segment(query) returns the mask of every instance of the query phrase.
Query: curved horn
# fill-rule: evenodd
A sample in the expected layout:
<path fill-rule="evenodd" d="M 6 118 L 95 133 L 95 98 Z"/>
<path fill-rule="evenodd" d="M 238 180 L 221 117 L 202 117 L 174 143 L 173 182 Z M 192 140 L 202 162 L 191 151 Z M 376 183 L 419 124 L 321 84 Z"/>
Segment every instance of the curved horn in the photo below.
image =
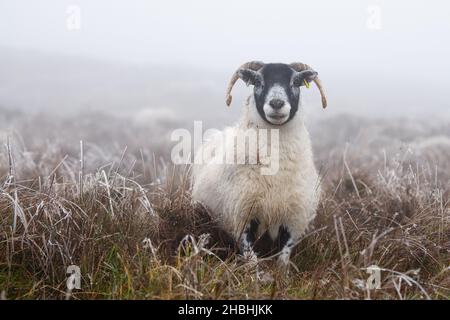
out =
<path fill-rule="evenodd" d="M 256 71 L 260 69 L 264 66 L 264 63 L 260 61 L 251 61 L 241 65 L 234 73 L 231 78 L 228 85 L 226 93 L 226 102 L 227 106 L 230 106 L 232 99 L 232 97 L 231 92 L 234 85 L 239 78 L 239 71 L 241 68 L 245 68 L 250 69 Z"/>
<path fill-rule="evenodd" d="M 319 91 L 321 95 L 323 109 L 327 107 L 327 100 L 326 95 L 321 83 L 320 79 L 317 76 L 316 79 L 313 80 L 319 90 Z M 306 70 L 314 70 L 308 65 L 303 63 L 297 62 L 295 63 L 291 63 L 290 66 L 295 70 L 298 72 Z"/>

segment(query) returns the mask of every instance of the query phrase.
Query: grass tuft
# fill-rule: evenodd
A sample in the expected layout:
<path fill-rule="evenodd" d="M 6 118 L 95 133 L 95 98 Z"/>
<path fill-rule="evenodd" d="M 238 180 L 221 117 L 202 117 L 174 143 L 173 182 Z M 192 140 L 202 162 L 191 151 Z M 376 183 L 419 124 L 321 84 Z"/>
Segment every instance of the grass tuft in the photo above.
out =
<path fill-rule="evenodd" d="M 23 127 L 24 138 L 16 134 L 11 134 L 0 157 L 0 297 L 11 299 L 261 299 L 448 299 L 450 295 L 450 184 L 448 151 L 439 147 L 432 153 L 416 153 L 395 148 L 380 152 L 361 147 L 362 143 L 355 141 L 349 146 L 342 143 L 332 149 L 324 142 L 316 146 L 317 164 L 321 171 L 324 192 L 314 223 L 293 254 L 289 275 L 283 274 L 269 258 L 261 258 L 258 266 L 245 262 L 237 254 L 233 242 L 204 209 L 191 205 L 188 167 L 174 167 L 164 161 L 167 151 L 159 158 L 137 142 L 127 148 L 119 147 L 114 143 L 101 146 L 87 141 L 95 135 L 82 134 L 86 140 L 69 145 L 67 140 L 44 139 L 28 135 Z M 69 292 L 66 286 L 68 265 L 78 265 L 81 270 L 83 288 Z M 367 290 L 368 268 L 374 264 L 381 268 L 381 289 Z M 99 123 L 94 131 L 109 132 L 111 125 Z M 144 136 L 143 132 L 127 131 L 124 136 Z M 65 122 L 67 132 L 78 132 L 71 125 Z"/>

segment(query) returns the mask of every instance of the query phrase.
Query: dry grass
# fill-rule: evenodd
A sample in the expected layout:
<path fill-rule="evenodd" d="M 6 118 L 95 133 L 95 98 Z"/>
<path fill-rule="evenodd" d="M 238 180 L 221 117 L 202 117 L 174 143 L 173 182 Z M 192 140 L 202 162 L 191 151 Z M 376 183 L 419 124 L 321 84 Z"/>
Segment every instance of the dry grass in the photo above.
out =
<path fill-rule="evenodd" d="M 258 266 L 245 263 L 235 252 L 234 245 L 201 208 L 194 208 L 190 202 L 188 168 L 173 167 L 154 155 L 145 140 L 147 132 L 123 127 L 119 124 L 96 119 L 94 123 L 62 122 L 57 120 L 36 124 L 41 128 L 52 128 L 57 135 L 47 132 L 33 133 L 35 120 L 22 121 L 13 124 L 16 134 L 11 134 L 0 156 L 0 294 L 9 299 L 85 299 L 234 299 L 238 298 L 315 299 L 448 299 L 450 295 L 450 159 L 448 149 L 434 152 L 432 159 L 410 151 L 396 148 L 376 152 L 361 141 L 353 141 L 348 149 L 341 143 L 330 149 L 327 144 L 337 136 L 316 143 L 317 162 L 323 177 L 324 194 L 314 225 L 297 247 L 288 276 L 276 269 L 271 259 L 261 259 Z M 82 290 L 66 291 L 66 267 L 73 264 L 79 265 L 82 275 Z M 380 290 L 366 290 L 367 266 L 377 265 L 382 268 Z M 82 146 L 69 139 L 97 141 Z M 157 152 L 165 157 L 167 153 L 159 142 Z"/>

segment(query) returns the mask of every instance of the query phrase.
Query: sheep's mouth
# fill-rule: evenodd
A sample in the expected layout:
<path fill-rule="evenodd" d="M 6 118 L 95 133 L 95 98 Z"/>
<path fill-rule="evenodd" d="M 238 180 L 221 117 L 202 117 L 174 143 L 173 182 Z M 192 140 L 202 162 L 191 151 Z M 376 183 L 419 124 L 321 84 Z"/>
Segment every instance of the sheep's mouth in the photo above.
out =
<path fill-rule="evenodd" d="M 280 120 L 286 119 L 289 115 L 283 114 L 279 114 L 273 113 L 275 114 L 270 114 L 266 115 L 267 117 L 267 118 L 279 121 Z"/>
<path fill-rule="evenodd" d="M 289 115 L 283 114 L 279 114 L 273 113 L 275 114 L 266 115 L 267 120 L 271 123 L 274 124 L 279 125 L 284 123 L 289 117 Z"/>

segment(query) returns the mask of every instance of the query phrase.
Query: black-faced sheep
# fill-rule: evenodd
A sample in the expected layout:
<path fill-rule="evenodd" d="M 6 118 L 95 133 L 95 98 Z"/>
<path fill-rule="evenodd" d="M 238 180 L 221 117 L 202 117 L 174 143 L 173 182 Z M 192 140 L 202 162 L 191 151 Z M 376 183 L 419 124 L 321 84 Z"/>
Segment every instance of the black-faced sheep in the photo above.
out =
<path fill-rule="evenodd" d="M 214 136 L 197 151 L 200 155 L 209 154 L 209 159 L 203 163 L 194 165 L 192 173 L 192 198 L 207 208 L 221 224 L 238 242 L 242 255 L 252 258 L 256 257 L 252 248 L 255 240 L 265 232 L 274 240 L 281 242 L 281 251 L 278 258 L 280 263 L 284 265 L 288 263 L 292 248 L 303 234 L 315 216 L 320 194 L 319 178 L 314 164 L 310 138 L 304 123 L 303 111 L 299 110 L 300 98 L 300 88 L 314 82 L 320 90 L 323 108 L 327 105 L 326 97 L 316 72 L 307 65 L 301 63 L 285 64 L 277 63 L 265 64 L 261 62 L 253 61 L 242 65 L 233 75 L 227 90 L 226 103 L 230 105 L 232 87 L 239 78 L 249 85 L 253 85 L 253 94 L 248 98 L 243 115 L 235 126 L 227 128 Z M 261 174 L 262 159 L 266 151 L 275 141 L 257 145 L 257 163 L 223 164 L 223 152 L 236 152 L 240 155 L 234 143 L 234 137 L 251 129 L 278 130 L 278 151 L 278 171 L 273 174 Z M 243 158 L 248 159 L 248 150 L 246 149 Z M 211 150 L 222 150 L 217 152 Z"/>

